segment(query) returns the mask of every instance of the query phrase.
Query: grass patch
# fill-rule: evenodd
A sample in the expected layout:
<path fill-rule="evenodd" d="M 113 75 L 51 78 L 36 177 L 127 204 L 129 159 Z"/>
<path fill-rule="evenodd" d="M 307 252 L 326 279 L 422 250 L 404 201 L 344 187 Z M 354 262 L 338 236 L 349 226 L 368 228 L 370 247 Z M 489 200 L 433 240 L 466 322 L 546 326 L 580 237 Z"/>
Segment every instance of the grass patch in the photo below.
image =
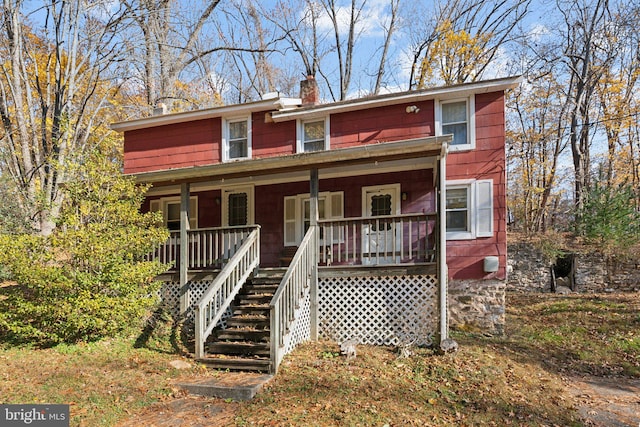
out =
<path fill-rule="evenodd" d="M 307 343 L 286 357 L 277 377 L 251 402 L 231 403 L 215 400 L 215 404 L 235 412 L 234 421 L 223 425 L 252 426 L 288 425 L 297 426 L 351 425 L 501 425 L 533 426 L 546 425 L 581 426 L 573 400 L 565 395 L 564 376 L 576 374 L 640 376 L 640 295 L 632 294 L 558 296 L 549 294 L 508 295 L 506 336 L 497 337 L 458 332 L 452 335 L 460 344 L 460 351 L 453 355 L 439 355 L 428 349 L 417 349 L 410 358 L 399 358 L 391 348 L 358 346 L 358 358 L 349 361 L 340 355 L 338 345 L 330 342 Z M 151 404 L 182 397 L 183 393 L 172 386 L 176 379 L 218 374 L 196 367 L 186 372 L 172 369 L 168 363 L 184 351 L 179 345 L 181 338 L 165 316 L 159 315 L 137 339 L 111 339 L 87 344 L 61 345 L 47 349 L 0 346 L 0 388 L 3 403 L 66 403 L 71 405 L 71 425 L 111 426 L 142 412 Z M 203 417 L 201 408 L 192 416 Z M 170 412 L 162 415 L 164 422 Z"/>
<path fill-rule="evenodd" d="M 523 294 L 509 294 L 507 300 L 507 314 L 506 337 L 492 340 L 504 354 L 513 354 L 521 360 L 537 363 L 552 371 L 562 373 L 640 377 L 640 323 L 637 318 L 640 307 L 640 296 L 636 293 L 621 294 L 589 295 Z"/>
<path fill-rule="evenodd" d="M 75 344 L 61 344 L 47 349 L 37 349 L 26 346 L 15 347 L 5 344 L 0 347 L 0 365 L 4 366 L 0 373 L 0 402 L 12 404 L 39 403 L 70 404 L 71 426 L 110 426 L 149 405 L 183 395 L 173 384 L 178 377 L 208 375 L 207 371 L 195 365 L 189 370 L 175 370 L 168 362 L 180 358 L 178 354 L 170 352 L 170 328 L 165 323 L 147 337 L 148 346 L 136 346 L 136 337 L 107 339 L 95 342 Z"/>

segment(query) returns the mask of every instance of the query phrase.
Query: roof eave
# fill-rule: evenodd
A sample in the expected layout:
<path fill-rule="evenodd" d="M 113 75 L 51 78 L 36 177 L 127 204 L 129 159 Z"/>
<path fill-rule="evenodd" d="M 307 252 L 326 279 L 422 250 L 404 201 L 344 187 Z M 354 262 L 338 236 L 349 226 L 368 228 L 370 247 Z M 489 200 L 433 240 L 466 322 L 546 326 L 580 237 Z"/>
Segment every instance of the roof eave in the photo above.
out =
<path fill-rule="evenodd" d="M 272 119 L 276 122 L 282 122 L 297 119 L 308 119 L 327 116 L 327 115 L 360 110 L 368 108 L 373 108 L 434 99 L 450 99 L 466 97 L 475 94 L 502 91 L 519 86 L 523 80 L 521 76 L 515 76 L 506 78 L 482 81 L 451 86 L 445 86 L 428 89 L 410 91 L 394 94 L 382 95 L 366 98 L 350 100 L 334 103 L 317 105 L 310 107 L 292 110 L 273 112 Z"/>
<path fill-rule="evenodd" d="M 249 114 L 255 112 L 285 109 L 290 109 L 297 105 L 301 104 L 300 98 L 289 98 L 279 97 L 242 104 L 237 104 L 210 108 L 199 110 L 183 112 L 152 116 L 133 120 L 119 122 L 111 124 L 111 129 L 122 132 L 172 124 L 218 117 Z"/>
<path fill-rule="evenodd" d="M 364 163 L 394 158 L 425 157 L 435 157 L 443 154 L 443 146 L 447 146 L 452 140 L 452 135 L 445 135 L 390 142 L 316 152 L 295 154 L 284 156 L 262 158 L 210 165 L 157 171 L 127 174 L 135 177 L 138 182 L 145 183 L 171 182 L 228 177 L 243 175 L 267 175 L 276 171 L 309 169 L 326 167 L 344 164 Z"/>

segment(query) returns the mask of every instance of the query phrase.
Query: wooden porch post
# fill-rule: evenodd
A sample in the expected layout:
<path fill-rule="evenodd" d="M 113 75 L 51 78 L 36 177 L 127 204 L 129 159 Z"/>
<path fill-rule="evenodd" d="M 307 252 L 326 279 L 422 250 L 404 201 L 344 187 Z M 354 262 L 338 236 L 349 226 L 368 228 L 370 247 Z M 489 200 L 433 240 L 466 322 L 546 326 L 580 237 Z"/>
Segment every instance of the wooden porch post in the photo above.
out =
<path fill-rule="evenodd" d="M 180 259 L 179 263 L 180 287 L 180 313 L 183 314 L 189 310 L 190 303 L 188 284 L 188 268 L 189 262 L 188 237 L 189 223 L 190 201 L 190 184 L 188 183 L 181 184 L 180 221 Z"/>
<path fill-rule="evenodd" d="M 310 226 L 315 229 L 316 240 L 312 243 L 313 258 L 313 264 L 310 282 L 310 336 L 312 340 L 318 340 L 318 325 L 319 321 L 318 316 L 318 269 L 319 255 L 318 206 L 319 180 L 318 173 L 318 169 L 315 168 L 310 170 Z"/>
<path fill-rule="evenodd" d="M 446 247 L 446 154 L 448 145 L 443 145 L 442 153 L 439 157 L 438 162 L 438 173 L 439 177 L 438 184 L 439 188 L 438 215 L 439 232 L 438 263 L 439 286 L 440 304 L 440 341 L 448 339 L 448 273 Z"/>

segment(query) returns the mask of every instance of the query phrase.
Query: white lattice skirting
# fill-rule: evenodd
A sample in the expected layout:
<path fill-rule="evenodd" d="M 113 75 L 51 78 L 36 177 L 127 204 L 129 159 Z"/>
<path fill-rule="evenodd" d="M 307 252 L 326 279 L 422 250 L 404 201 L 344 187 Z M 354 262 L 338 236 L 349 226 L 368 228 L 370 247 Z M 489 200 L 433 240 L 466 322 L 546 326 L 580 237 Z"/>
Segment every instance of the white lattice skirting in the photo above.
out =
<path fill-rule="evenodd" d="M 170 312 L 175 316 L 179 315 L 180 307 L 180 285 L 179 281 L 169 281 L 162 283 L 160 290 L 161 301 Z M 213 280 L 195 280 L 187 283 L 189 295 L 190 307 L 187 313 L 186 321 L 194 321 L 194 315 L 195 307 L 209 287 Z M 218 325 L 224 329 L 226 328 L 226 321 L 232 314 L 231 308 L 228 308 L 226 313 L 222 317 Z"/>
<path fill-rule="evenodd" d="M 306 296 L 301 302 L 300 306 L 296 311 L 296 319 L 291 326 L 289 335 L 286 340 L 284 354 L 288 354 L 300 344 L 310 340 L 310 328 L 311 324 L 310 313 L 310 297 L 308 292 Z"/>
<path fill-rule="evenodd" d="M 337 277 L 323 278 L 319 281 L 318 298 L 319 324 L 319 333 L 322 337 L 341 342 L 351 338 L 358 338 L 361 344 L 384 345 L 413 344 L 418 345 L 431 345 L 438 328 L 439 315 L 438 304 L 438 286 L 436 277 L 429 275 L 401 276 Z"/>

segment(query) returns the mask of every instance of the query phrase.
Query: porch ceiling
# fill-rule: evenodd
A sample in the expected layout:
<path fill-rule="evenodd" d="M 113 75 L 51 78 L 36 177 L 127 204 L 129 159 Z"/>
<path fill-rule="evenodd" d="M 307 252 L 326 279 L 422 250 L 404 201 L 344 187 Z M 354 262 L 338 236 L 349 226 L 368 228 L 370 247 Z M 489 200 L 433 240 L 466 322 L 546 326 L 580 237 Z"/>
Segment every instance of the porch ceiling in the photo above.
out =
<path fill-rule="evenodd" d="M 245 177 L 288 173 L 316 169 L 325 169 L 409 159 L 446 157 L 447 148 L 452 139 L 452 135 L 444 135 L 413 139 L 322 151 L 274 157 L 252 159 L 204 166 L 132 174 L 138 182 L 152 183 L 156 186 L 173 185 L 185 182 L 194 183 L 215 180 L 229 180 Z"/>

